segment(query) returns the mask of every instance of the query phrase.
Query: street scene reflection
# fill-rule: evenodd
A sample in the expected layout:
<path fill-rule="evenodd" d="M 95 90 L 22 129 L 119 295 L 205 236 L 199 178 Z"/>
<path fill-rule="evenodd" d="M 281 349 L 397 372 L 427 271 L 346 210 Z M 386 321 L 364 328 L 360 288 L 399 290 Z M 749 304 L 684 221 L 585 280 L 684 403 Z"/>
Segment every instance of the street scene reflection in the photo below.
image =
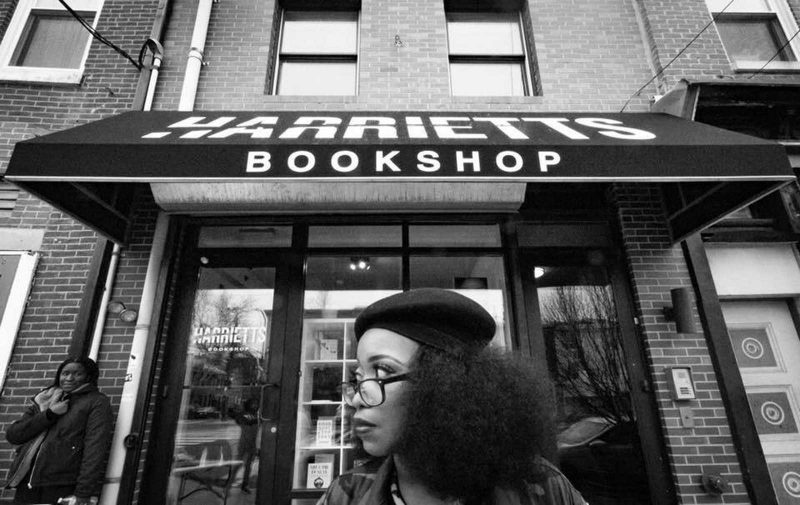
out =
<path fill-rule="evenodd" d="M 590 503 L 597 505 L 629 505 L 650 503 L 648 487 L 634 413 L 630 402 L 630 383 L 622 347 L 622 338 L 611 286 L 604 268 L 591 266 L 536 267 L 539 302 L 551 376 L 556 386 L 557 414 L 557 447 L 559 463 L 562 470 Z"/>
<path fill-rule="evenodd" d="M 250 505 L 255 503 L 259 462 L 261 392 L 266 383 L 265 365 L 269 347 L 269 327 L 273 298 L 274 268 L 224 268 L 201 268 L 199 285 L 196 293 L 183 388 L 180 414 L 176 430 L 167 501 L 170 505 Z"/>

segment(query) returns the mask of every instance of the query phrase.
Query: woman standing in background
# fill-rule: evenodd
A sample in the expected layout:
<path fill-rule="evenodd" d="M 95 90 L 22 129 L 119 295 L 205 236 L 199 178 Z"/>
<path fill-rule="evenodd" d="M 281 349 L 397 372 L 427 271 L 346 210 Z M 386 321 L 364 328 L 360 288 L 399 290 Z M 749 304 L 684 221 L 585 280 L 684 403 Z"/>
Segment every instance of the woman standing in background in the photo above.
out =
<path fill-rule="evenodd" d="M 6 438 L 12 444 L 19 445 L 6 487 L 16 489 L 14 504 L 55 504 L 60 500 L 73 505 L 88 505 L 96 503 L 103 485 L 108 451 L 112 435 L 112 412 L 108 397 L 97 389 L 98 367 L 92 359 L 83 357 L 67 359 L 58 366 L 53 384 L 33 397 L 31 403 L 22 416 L 7 429 Z"/>

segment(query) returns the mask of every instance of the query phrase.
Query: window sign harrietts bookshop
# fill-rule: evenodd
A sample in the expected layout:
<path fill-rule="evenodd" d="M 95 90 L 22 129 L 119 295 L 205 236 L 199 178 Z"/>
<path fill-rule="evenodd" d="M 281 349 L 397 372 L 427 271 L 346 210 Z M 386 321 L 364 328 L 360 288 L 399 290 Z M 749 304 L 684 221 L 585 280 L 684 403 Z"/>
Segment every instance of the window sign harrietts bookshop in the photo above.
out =
<path fill-rule="evenodd" d="M 17 144 L 6 176 L 13 181 L 17 175 L 25 180 L 94 181 L 198 181 L 338 179 L 345 180 L 521 180 L 561 181 L 646 180 L 653 181 L 786 179 L 791 174 L 784 148 L 775 143 L 662 114 L 533 113 L 523 112 L 271 112 L 211 111 L 177 112 L 131 112 Z"/>

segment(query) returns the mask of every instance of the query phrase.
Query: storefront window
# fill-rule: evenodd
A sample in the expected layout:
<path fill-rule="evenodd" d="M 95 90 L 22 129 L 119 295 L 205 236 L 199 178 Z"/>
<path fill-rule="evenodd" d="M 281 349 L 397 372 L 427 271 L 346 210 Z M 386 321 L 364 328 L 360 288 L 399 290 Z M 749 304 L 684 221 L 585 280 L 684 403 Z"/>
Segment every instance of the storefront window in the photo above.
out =
<path fill-rule="evenodd" d="M 309 231 L 309 247 L 315 248 L 330 247 L 398 247 L 402 245 L 402 228 L 398 226 L 310 226 Z"/>
<path fill-rule="evenodd" d="M 501 247 L 500 228 L 496 225 L 456 225 L 450 226 L 428 225 L 411 225 L 409 229 L 409 246 L 414 247 Z"/>
<path fill-rule="evenodd" d="M 292 228 L 288 226 L 207 226 L 201 228 L 198 240 L 198 246 L 202 248 L 229 248 L 252 247 L 291 247 Z"/>
<path fill-rule="evenodd" d="M 549 367 L 556 387 L 557 452 L 561 469 L 590 503 L 603 505 L 650 504 L 648 485 L 635 417 L 630 398 L 630 385 L 622 343 L 622 337 L 611 285 L 603 266 L 540 265 L 534 269 Z"/>
<path fill-rule="evenodd" d="M 308 261 L 303 315 L 302 348 L 294 462 L 293 490 L 322 490 L 327 488 L 333 478 L 358 464 L 359 457 L 349 439 L 349 427 L 339 386 L 356 366 L 355 340 L 353 322 L 358 313 L 369 304 L 401 290 L 401 257 L 379 257 L 362 255 L 357 257 L 311 257 Z M 292 500 L 295 505 L 316 503 L 316 498 Z"/>
<path fill-rule="evenodd" d="M 275 274 L 274 268 L 248 268 L 214 267 L 200 267 L 199 284 L 195 295 L 179 418 L 175 434 L 172 468 L 170 474 L 167 503 L 184 505 L 218 503 L 236 495 L 237 505 L 253 504 L 256 496 L 250 490 L 255 489 L 259 463 L 257 457 L 262 390 L 266 385 L 266 359 L 269 349 Z"/>
<path fill-rule="evenodd" d="M 478 302 L 493 316 L 498 326 L 492 344 L 504 346 L 509 342 L 505 296 L 505 280 L 502 258 L 498 256 L 458 256 L 434 257 L 412 256 L 410 260 L 410 288 L 435 287 L 454 290 Z"/>

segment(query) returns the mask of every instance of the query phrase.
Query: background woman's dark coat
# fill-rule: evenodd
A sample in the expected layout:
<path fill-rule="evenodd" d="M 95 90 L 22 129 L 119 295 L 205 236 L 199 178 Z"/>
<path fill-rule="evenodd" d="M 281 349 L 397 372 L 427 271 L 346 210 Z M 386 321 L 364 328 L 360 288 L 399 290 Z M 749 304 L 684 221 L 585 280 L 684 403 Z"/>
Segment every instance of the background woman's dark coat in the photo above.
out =
<path fill-rule="evenodd" d="M 51 418 L 33 402 L 26 410 L 22 418 L 11 425 L 6 432 L 6 439 L 13 444 L 25 444 L 47 429 L 47 433 L 34 461 L 29 481 L 32 487 L 75 485 L 74 495 L 81 497 L 98 496 L 102 488 L 108 451 L 112 435 L 112 412 L 109 399 L 93 385 L 88 385 L 71 395 L 68 411 L 63 416 Z M 18 462 L 16 457 L 11 474 Z M 27 486 L 28 482 L 23 482 L 19 486 Z"/>

